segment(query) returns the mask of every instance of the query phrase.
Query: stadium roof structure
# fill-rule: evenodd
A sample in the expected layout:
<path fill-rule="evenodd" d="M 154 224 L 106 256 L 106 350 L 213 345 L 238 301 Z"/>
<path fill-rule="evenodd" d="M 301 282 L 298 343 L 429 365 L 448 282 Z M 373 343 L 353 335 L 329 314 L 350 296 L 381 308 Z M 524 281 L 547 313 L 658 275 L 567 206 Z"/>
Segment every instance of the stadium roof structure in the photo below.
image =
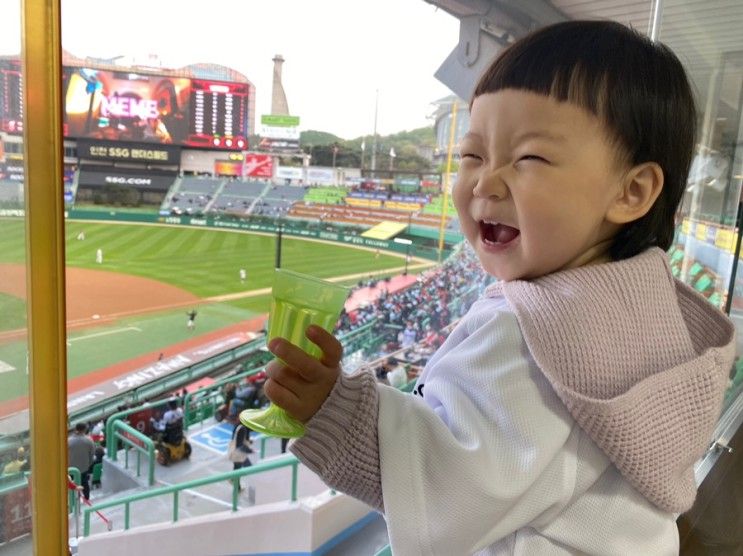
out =
<path fill-rule="evenodd" d="M 117 71 L 136 70 L 137 73 L 141 73 L 221 81 L 253 84 L 245 75 L 231 68 L 216 63 L 200 63 L 192 64 L 179 68 L 166 68 L 158 66 L 119 63 L 125 57 L 103 58 L 89 57 L 79 58 L 64 50 L 63 51 L 63 65 L 78 67 L 90 67 L 103 70 Z"/>
<path fill-rule="evenodd" d="M 408 226 L 408 224 L 404 223 L 389 221 L 383 221 L 361 234 L 362 237 L 386 240 L 398 234 Z"/>

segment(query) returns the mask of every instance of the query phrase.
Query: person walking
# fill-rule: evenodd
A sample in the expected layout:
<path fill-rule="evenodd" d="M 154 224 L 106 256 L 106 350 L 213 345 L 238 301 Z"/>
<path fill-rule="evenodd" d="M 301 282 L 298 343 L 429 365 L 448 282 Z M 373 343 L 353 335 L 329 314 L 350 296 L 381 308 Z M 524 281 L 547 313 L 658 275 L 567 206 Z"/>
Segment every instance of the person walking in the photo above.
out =
<path fill-rule="evenodd" d="M 77 468 L 81 473 L 81 483 L 84 498 L 88 501 L 90 494 L 90 486 L 89 481 L 91 468 L 94 461 L 95 453 L 95 446 L 93 442 L 87 435 L 88 426 L 81 422 L 76 424 L 74 431 L 68 438 L 68 466 Z"/>
<path fill-rule="evenodd" d="M 253 452 L 250 446 L 251 441 L 248 428 L 238 422 L 233 429 L 228 451 L 228 459 L 233 462 L 233 470 L 237 470 L 242 468 L 253 465 L 249 458 L 249 454 Z M 240 492 L 243 489 L 238 478 L 238 486 Z"/>

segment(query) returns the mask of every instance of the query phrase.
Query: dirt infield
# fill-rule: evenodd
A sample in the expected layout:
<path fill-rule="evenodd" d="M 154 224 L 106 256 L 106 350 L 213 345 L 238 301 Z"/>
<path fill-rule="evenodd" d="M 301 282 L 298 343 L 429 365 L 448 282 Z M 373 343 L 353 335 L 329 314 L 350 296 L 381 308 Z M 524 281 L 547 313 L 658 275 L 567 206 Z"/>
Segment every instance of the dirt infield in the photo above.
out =
<path fill-rule="evenodd" d="M 98 324 L 126 316 L 189 305 L 199 301 L 199 297 L 182 289 L 151 279 L 107 271 L 67 267 L 66 274 L 67 324 L 69 328 Z M 0 264 L 0 292 L 25 299 L 25 269 L 23 265 L 15 264 Z M 0 332 L 0 338 L 6 337 Z"/>

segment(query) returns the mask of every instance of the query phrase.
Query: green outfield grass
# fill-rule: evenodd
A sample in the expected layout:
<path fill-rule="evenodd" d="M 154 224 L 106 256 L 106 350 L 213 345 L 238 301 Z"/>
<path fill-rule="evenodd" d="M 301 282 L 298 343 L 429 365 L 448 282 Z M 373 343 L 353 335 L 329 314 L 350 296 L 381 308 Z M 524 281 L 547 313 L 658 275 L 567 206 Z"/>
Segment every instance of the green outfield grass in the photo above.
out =
<path fill-rule="evenodd" d="M 204 298 L 270 287 L 274 268 L 275 236 L 207 229 L 73 221 L 66 224 L 67 265 L 143 276 L 175 285 Z M 120 319 L 114 324 L 70 332 L 68 348 L 68 376 L 72 378 L 143 354 L 157 351 L 193 336 L 185 328 L 185 308 Z M 345 246 L 288 238 L 282 240 L 282 267 L 322 277 L 329 277 L 398 268 L 403 264 L 402 258 Z M 197 332 L 203 333 L 241 322 L 268 311 L 270 297 L 264 294 L 219 302 L 205 300 L 198 303 Z M 27 393 L 27 377 L 25 373 L 26 342 L 18 341 L 0 345 L 0 361 L 15 369 L 0 373 L 0 402 Z M 24 229 L 21 220 L 0 219 L 0 263 L 23 263 L 25 254 Z M 0 293 L 0 331 L 25 327 L 25 304 L 23 300 Z M 94 262 L 97 248 L 104 250 L 104 264 Z M 247 283 L 240 284 L 239 268 L 247 269 Z M 80 230 L 85 232 L 85 240 L 76 240 Z M 350 286 L 358 281 L 354 279 L 344 282 Z"/>
<path fill-rule="evenodd" d="M 67 226 L 67 266 L 107 270 L 153 278 L 187 290 L 201 297 L 208 297 L 270 287 L 275 261 L 276 239 L 272 236 L 191 228 L 70 222 Z M 401 266 L 401 258 L 383 255 L 375 259 L 373 252 L 336 245 L 283 237 L 282 244 L 282 267 L 322 277 L 327 277 Z M 95 252 L 99 247 L 104 251 L 104 264 L 95 264 Z M 239 268 L 247 269 L 247 282 L 242 285 L 239 279 Z M 83 242 L 75 239 L 80 231 L 84 231 L 86 238 Z"/>
<path fill-rule="evenodd" d="M 6 294 L 0 293 L 0 318 L 2 322 L 0 325 L 0 330 L 7 329 L 13 330 L 14 329 L 24 328 L 26 325 L 26 305 L 24 300 Z"/>

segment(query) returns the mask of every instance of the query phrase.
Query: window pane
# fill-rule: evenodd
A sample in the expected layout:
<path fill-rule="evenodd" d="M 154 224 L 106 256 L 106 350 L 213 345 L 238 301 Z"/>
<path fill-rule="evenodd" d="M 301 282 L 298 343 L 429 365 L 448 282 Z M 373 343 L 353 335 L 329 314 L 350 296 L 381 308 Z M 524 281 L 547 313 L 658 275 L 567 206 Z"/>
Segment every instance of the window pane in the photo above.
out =
<path fill-rule="evenodd" d="M 26 260 L 24 218 L 23 104 L 22 100 L 21 28 L 20 3 L 4 1 L 0 7 L 0 19 L 3 23 L 3 32 L 0 38 L 0 473 L 0 553 L 19 554 L 32 552 L 30 496 L 26 475 L 30 468 L 28 426 L 28 369 L 27 365 L 25 264 Z"/>

